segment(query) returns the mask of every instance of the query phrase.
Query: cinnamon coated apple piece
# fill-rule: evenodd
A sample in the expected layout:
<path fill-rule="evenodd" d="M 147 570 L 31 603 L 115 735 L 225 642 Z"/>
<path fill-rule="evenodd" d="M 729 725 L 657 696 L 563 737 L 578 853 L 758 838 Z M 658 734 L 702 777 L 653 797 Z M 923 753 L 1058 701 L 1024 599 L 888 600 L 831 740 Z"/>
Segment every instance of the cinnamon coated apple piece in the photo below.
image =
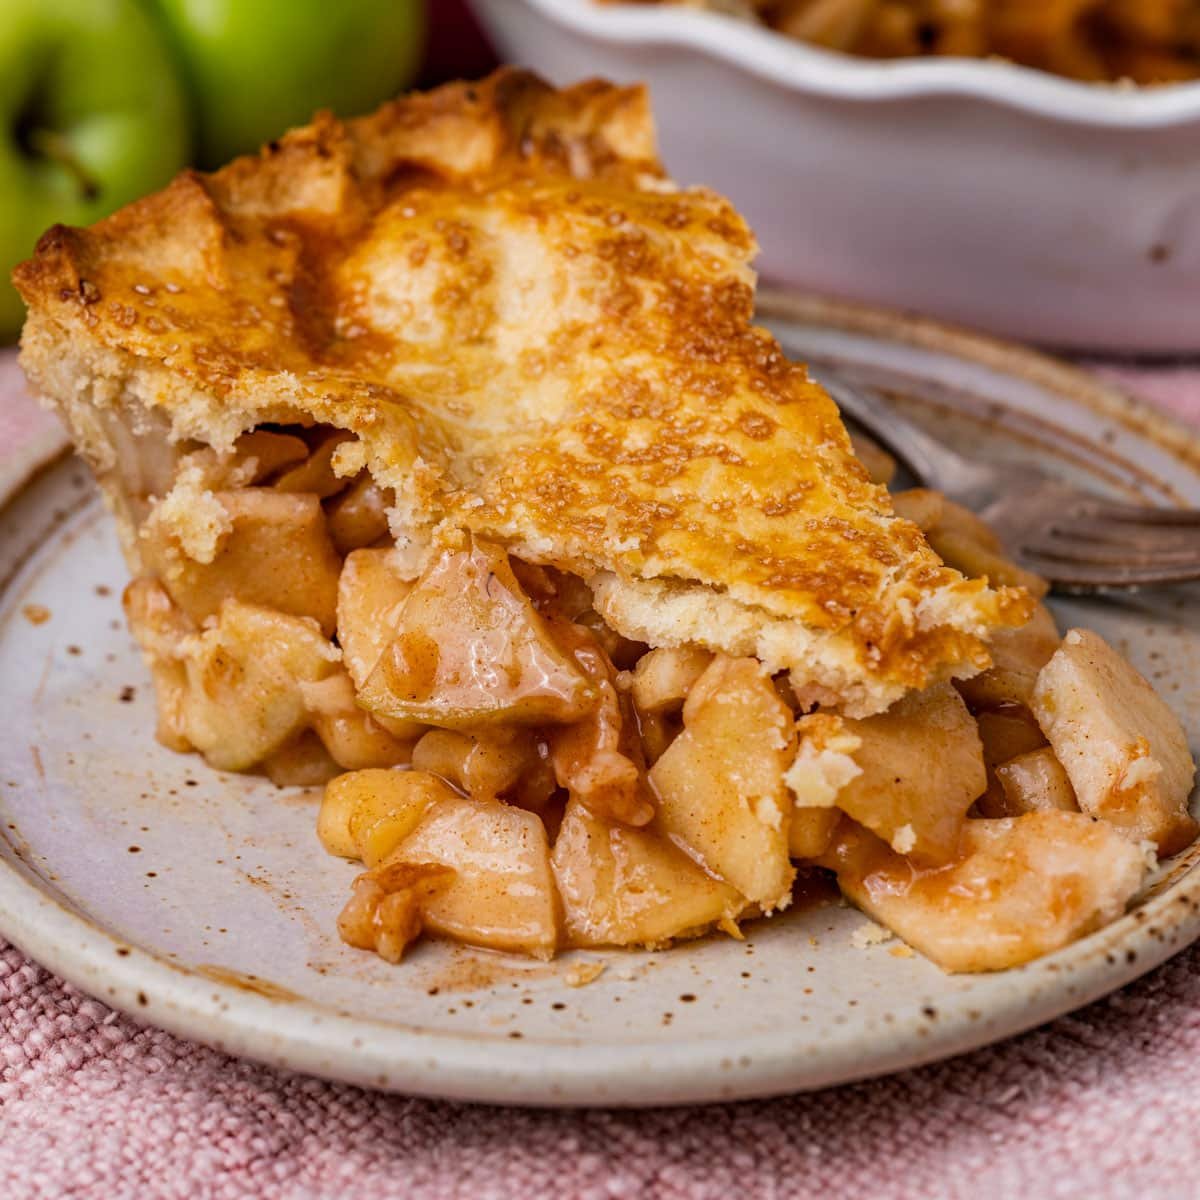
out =
<path fill-rule="evenodd" d="M 420 770 L 402 771 L 378 768 L 348 772 L 330 781 L 326 786 L 318 816 L 317 831 L 321 843 L 329 853 L 343 857 L 360 859 L 369 867 L 375 866 L 389 855 L 413 831 L 433 804 L 454 794 L 441 779 Z"/>
<path fill-rule="evenodd" d="M 341 773 L 343 769 L 332 757 L 318 735 L 311 729 L 304 729 L 264 758 L 260 765 L 263 772 L 278 788 L 291 787 L 314 788 L 323 786 Z"/>
<path fill-rule="evenodd" d="M 482 801 L 461 797 L 443 785 L 444 793 L 430 805 L 415 829 L 384 860 L 385 865 L 404 863 L 437 865 L 453 869 L 454 879 L 421 904 L 425 928 L 471 944 L 525 953 L 542 958 L 551 958 L 559 942 L 560 906 L 550 864 L 550 853 L 545 826 L 538 814 L 498 801 Z"/>
<path fill-rule="evenodd" d="M 324 679 L 337 671 L 339 655 L 312 618 L 297 617 L 227 598 L 215 618 L 203 631 L 183 641 L 180 650 L 186 681 L 181 713 L 184 736 L 217 769 L 245 770 L 255 766 L 307 726 L 308 710 L 299 684 Z"/>
<path fill-rule="evenodd" d="M 1039 672 L 1055 652 L 1060 642 L 1060 636 L 1052 614 L 1044 604 L 1039 603 L 1028 621 L 1020 627 L 995 630 L 989 639 L 988 648 L 992 658 L 992 667 L 973 677 L 956 681 L 955 685 L 973 711 L 1010 704 L 1029 705 Z"/>
<path fill-rule="evenodd" d="M 943 496 L 940 514 L 924 531 L 931 546 L 946 563 L 972 578 L 986 577 L 993 586 L 1009 585 L 1022 587 L 1039 601 L 1050 588 L 1045 579 L 1019 566 L 1008 557 L 1000 540 L 991 528 L 973 512 Z"/>
<path fill-rule="evenodd" d="M 233 491 L 192 493 L 177 487 L 151 514 L 142 529 L 138 545 L 148 569 L 160 579 L 176 605 L 196 624 L 217 613 L 224 599 L 233 598 L 293 616 L 314 618 L 328 637 L 334 630 L 340 560 L 331 542 L 319 500 L 314 495 L 278 493 L 265 488 L 245 488 Z"/>
<path fill-rule="evenodd" d="M 174 604 L 160 582 L 143 576 L 132 581 L 124 591 L 123 605 L 128 623 L 150 669 L 154 683 L 157 709 L 156 737 L 160 743 L 172 750 L 184 752 L 194 749 L 186 736 L 183 709 L 187 684 L 186 670 L 180 657 L 180 648 L 184 640 L 195 631 L 195 627 Z"/>
<path fill-rule="evenodd" d="M 1179 719 L 1133 666 L 1093 631 L 1071 629 L 1039 675 L 1031 703 L 1034 714 L 1069 777 L 1081 809 L 1119 829 L 1132 840 L 1152 840 L 1163 855 L 1178 852 L 1193 841 L 1199 828 L 1187 809 L 1196 767 Z"/>
<path fill-rule="evenodd" d="M 402 605 L 412 588 L 412 582 L 401 577 L 392 567 L 390 552 L 383 548 L 364 548 L 351 551 L 345 558 L 338 581 L 336 628 L 346 667 L 356 688 L 362 688 L 385 648 L 396 634 Z"/>
<path fill-rule="evenodd" d="M 617 672 L 594 633 L 574 623 L 556 622 L 553 628 L 558 644 L 568 651 L 592 687 L 597 699 L 591 711 L 576 721 L 548 731 L 549 759 L 557 782 L 596 815 L 635 826 L 645 825 L 654 815 L 653 794 L 647 779 L 643 748 L 633 707 L 626 694 L 617 689 Z"/>
<path fill-rule="evenodd" d="M 374 870 L 372 880 L 386 882 L 386 872 L 405 866 L 434 866 L 447 869 L 435 891 L 421 893 L 419 907 L 422 926 L 472 944 L 550 957 L 558 944 L 560 919 L 545 827 L 537 814 L 494 800 L 469 799 L 458 794 L 444 780 L 421 770 L 381 770 L 351 772 L 328 783 L 318 819 L 318 834 L 327 851 L 346 857 L 357 857 Z M 356 905 L 361 911 L 380 898 L 373 892 Z M 355 929 L 363 929 L 361 914 L 355 920 Z"/>
<path fill-rule="evenodd" d="M 998 766 L 1018 757 L 1045 747 L 1046 739 L 1032 713 L 1024 704 L 1007 703 L 995 708 L 986 708 L 975 715 L 988 773 L 987 789 L 976 802 L 977 815 L 988 817 L 1016 816 L 1027 809 L 1013 807 L 997 774 Z"/>
<path fill-rule="evenodd" d="M 1043 747 L 1014 757 L 997 766 L 995 771 L 1002 793 L 1005 811 L 1000 816 L 1016 816 L 1024 813 L 1054 809 L 1065 811 L 1079 811 L 1074 789 L 1065 770 L 1049 747 Z"/>
<path fill-rule="evenodd" d="M 393 766 L 410 762 L 417 734 L 406 739 L 395 737 L 357 704 L 353 682 L 343 669 L 323 679 L 299 684 L 308 711 L 312 728 L 337 765 L 346 770 Z"/>
<path fill-rule="evenodd" d="M 828 801 L 885 840 L 896 850 L 925 865 L 948 862 L 955 854 L 968 809 L 987 786 L 983 752 L 975 722 L 952 685 L 944 684 L 907 696 L 882 714 L 863 719 L 842 719 L 842 731 L 857 744 L 844 749 L 857 771 L 850 771 Z M 803 743 L 810 728 L 831 718 L 823 713 L 801 718 L 797 725 L 802 744 L 797 761 L 803 765 L 809 757 Z"/>
<path fill-rule="evenodd" d="M 783 778 L 795 751 L 794 719 L 762 665 L 754 659 L 717 656 L 692 688 L 683 709 L 684 728 L 648 772 L 657 800 L 659 827 L 703 866 L 767 912 L 787 906 L 794 873 L 787 848 L 793 801 Z"/>
<path fill-rule="evenodd" d="M 352 439 L 353 435 L 344 431 L 330 431 L 320 438 L 304 460 L 279 474 L 270 485 L 276 490 L 285 493 L 300 493 L 311 494 L 324 499 L 344 491 L 351 481 L 336 474 L 333 464 L 334 455 L 340 445 Z"/>
<path fill-rule="evenodd" d="M 579 947 L 614 945 L 660 946 L 673 939 L 693 935 L 724 921 L 730 928 L 746 902 L 733 888 L 711 876 L 655 828 L 635 829 L 594 815 L 583 803 L 570 800 L 553 847 L 552 866 L 563 905 L 566 942 Z"/>
<path fill-rule="evenodd" d="M 1046 745 L 1046 738 L 1031 711 L 1023 705 L 1007 704 L 997 708 L 984 710 L 977 715 L 976 719 L 985 762 L 989 768 L 1015 757 L 1038 749 Z"/>
<path fill-rule="evenodd" d="M 386 536 L 389 531 L 387 509 L 395 500 L 394 493 L 377 485 L 364 470 L 345 492 L 330 500 L 326 507 L 330 535 L 339 553 L 346 554 L 356 549 L 370 546 Z"/>
<path fill-rule="evenodd" d="M 596 693 L 573 658 L 558 646 L 544 618 L 537 613 L 518 583 L 502 548 L 472 539 L 462 548 L 443 551 L 413 586 L 398 613 L 394 633 L 358 694 L 362 705 L 383 717 L 454 728 L 491 723 L 529 724 L 574 722 L 587 714 L 597 702 Z"/>
<path fill-rule="evenodd" d="M 549 752 L 546 742 L 536 731 L 521 727 L 485 727 L 472 733 L 443 729 L 431 729 L 420 738 L 413 750 L 412 765 L 415 769 L 435 774 L 473 798 L 487 800 L 502 797 L 525 807 L 541 808 L 557 786 L 548 760 Z"/>
<path fill-rule="evenodd" d="M 807 807 L 797 804 L 793 807 L 789 830 L 788 848 L 791 858 L 799 860 L 811 860 L 825 852 L 832 840 L 841 815 L 840 810 L 833 808 Z"/>
<path fill-rule="evenodd" d="M 652 715 L 676 713 L 681 709 L 690 690 L 713 660 L 714 654 L 698 646 L 687 645 L 679 647 L 654 649 L 643 655 L 633 669 L 631 679 L 631 693 L 639 712 Z"/>
<path fill-rule="evenodd" d="M 243 468 L 240 473 L 246 473 L 244 467 L 253 464 L 245 483 L 256 485 L 276 474 L 300 463 L 308 456 L 308 448 L 303 440 L 296 436 L 270 430 L 256 429 L 240 436 L 235 443 L 234 449 L 237 463 Z"/>
<path fill-rule="evenodd" d="M 829 850 L 818 862 L 836 872 L 842 892 L 860 908 L 949 972 L 998 970 L 1016 966 L 1060 948 L 1119 917 L 1141 885 L 1147 867 L 1143 852 L 1111 827 L 1079 813 L 1044 811 L 998 820 L 969 820 L 964 828 L 959 857 L 945 866 L 921 871 L 869 831 L 846 819 Z"/>

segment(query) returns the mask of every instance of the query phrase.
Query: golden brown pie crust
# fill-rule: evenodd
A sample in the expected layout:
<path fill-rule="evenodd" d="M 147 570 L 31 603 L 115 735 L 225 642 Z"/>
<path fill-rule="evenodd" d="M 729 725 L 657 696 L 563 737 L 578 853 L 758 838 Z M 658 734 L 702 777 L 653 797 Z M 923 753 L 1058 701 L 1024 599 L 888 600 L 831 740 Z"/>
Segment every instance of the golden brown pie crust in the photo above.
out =
<path fill-rule="evenodd" d="M 889 499 L 855 460 L 834 404 L 752 319 L 754 238 L 729 202 L 704 188 L 676 189 L 659 166 L 645 91 L 592 81 L 558 92 L 525 71 L 503 70 L 485 81 L 403 98 L 346 123 L 327 115 L 209 176 L 193 172 L 88 230 L 52 228 L 14 278 L 30 309 L 21 358 L 31 379 L 63 412 L 84 452 L 100 465 L 114 453 L 93 414 L 115 404 L 166 414 L 174 436 L 227 448 L 241 432 L 267 422 L 325 423 L 356 435 L 335 460 L 347 475 L 365 467 L 397 496 L 391 529 L 415 573 L 447 531 L 469 529 L 528 561 L 567 569 L 593 584 L 602 615 L 623 634 L 658 646 L 693 642 L 791 671 L 800 693 L 859 715 L 881 710 L 907 690 L 986 667 L 988 632 L 1025 619 L 1029 599 L 946 568 L 913 523 L 894 517 Z"/>

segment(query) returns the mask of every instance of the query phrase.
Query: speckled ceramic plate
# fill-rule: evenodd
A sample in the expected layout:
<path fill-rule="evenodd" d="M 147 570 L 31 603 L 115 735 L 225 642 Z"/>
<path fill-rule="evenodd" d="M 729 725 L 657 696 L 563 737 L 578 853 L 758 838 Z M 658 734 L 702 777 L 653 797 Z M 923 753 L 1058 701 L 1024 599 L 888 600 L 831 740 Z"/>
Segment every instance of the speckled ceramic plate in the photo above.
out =
<path fill-rule="evenodd" d="M 1071 1010 L 1144 972 L 1200 933 L 1200 878 L 1191 855 L 1168 865 L 1136 909 L 1115 925 L 1031 967 L 988 976 L 950 977 L 920 958 L 895 956 L 887 944 L 856 950 L 851 935 L 864 919 L 848 907 L 810 905 L 748 929 L 745 943 L 714 937 L 664 953 L 570 954 L 551 964 L 434 944 L 420 945 L 399 969 L 338 943 L 333 924 L 355 867 L 323 854 L 313 833 L 317 796 L 215 771 L 154 744 L 150 682 L 122 622 L 118 597 L 126 577 L 113 531 L 80 465 L 60 459 L 10 496 L 0 531 L 0 674 L 5 713 L 0 728 L 0 931 L 84 990 L 149 1022 L 262 1061 L 375 1087 L 457 1098 L 538 1104 L 648 1104 L 765 1095 L 880 1074 L 979 1046 Z M 943 435 L 990 459 L 1029 457 L 1119 494 L 1200 505 L 1200 447 L 1193 436 L 1076 371 L 1019 350 L 916 322 L 794 299 L 769 298 L 764 308 L 795 351 L 891 389 Z M 1060 620 L 1090 625 L 1121 646 L 1166 695 L 1200 744 L 1200 611 L 1195 590 L 1121 601 L 1072 601 L 1058 606 Z M 603 974 L 584 987 L 569 986 L 580 961 L 603 964 Z"/>

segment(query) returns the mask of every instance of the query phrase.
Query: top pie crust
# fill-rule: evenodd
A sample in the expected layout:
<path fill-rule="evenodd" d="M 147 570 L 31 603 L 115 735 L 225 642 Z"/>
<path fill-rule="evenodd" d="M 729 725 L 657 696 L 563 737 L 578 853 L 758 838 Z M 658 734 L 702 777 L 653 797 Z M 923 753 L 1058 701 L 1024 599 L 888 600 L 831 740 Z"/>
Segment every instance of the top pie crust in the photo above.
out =
<path fill-rule="evenodd" d="M 1029 598 L 948 569 L 855 459 L 834 403 L 752 320 L 755 240 L 729 202 L 705 188 L 677 189 L 659 166 L 645 91 L 592 82 L 557 92 L 527 72 L 503 71 L 481 84 L 457 84 L 393 102 L 370 116 L 342 123 L 328 115 L 210 176 L 191 173 L 88 230 L 52 228 L 14 277 L 30 308 L 21 357 L 27 373 L 64 414 L 83 450 L 102 467 L 121 452 L 100 414 L 116 405 L 166 415 L 174 437 L 228 448 L 240 433 L 264 422 L 322 422 L 354 433 L 335 461 L 345 475 L 366 467 L 398 496 L 390 517 L 399 557 L 415 575 L 434 547 L 462 528 L 499 543 L 524 560 L 568 569 L 591 583 L 601 615 L 623 635 L 661 647 L 691 642 L 791 671 L 798 694 L 860 716 L 882 710 L 908 690 L 985 668 L 989 631 L 1027 618 Z"/>

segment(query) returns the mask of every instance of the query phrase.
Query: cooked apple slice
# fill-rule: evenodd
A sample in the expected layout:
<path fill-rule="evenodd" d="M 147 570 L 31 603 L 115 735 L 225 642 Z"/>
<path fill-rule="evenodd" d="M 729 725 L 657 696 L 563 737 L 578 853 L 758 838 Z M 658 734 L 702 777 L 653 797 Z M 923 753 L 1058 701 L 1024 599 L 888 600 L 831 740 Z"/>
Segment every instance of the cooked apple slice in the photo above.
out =
<path fill-rule="evenodd" d="M 642 750 L 642 755 L 648 767 L 652 766 L 663 754 L 682 728 L 682 720 L 678 717 L 656 714 L 645 714 L 635 713 Z"/>
<path fill-rule="evenodd" d="M 972 578 L 986 577 L 994 585 L 1022 586 L 1036 599 L 1043 597 L 1049 589 L 1045 579 L 1020 567 L 1007 556 L 1000 540 L 992 529 L 974 513 L 942 495 L 937 517 L 923 528 L 928 541 L 944 562 Z"/>
<path fill-rule="evenodd" d="M 946 863 L 955 855 L 968 808 L 987 786 L 983 754 L 975 722 L 952 685 L 944 684 L 907 696 L 884 713 L 863 720 L 844 720 L 844 732 L 859 742 L 849 753 L 859 772 L 844 780 L 831 802 L 891 844 L 894 849 L 924 864 Z M 816 713 L 799 721 L 797 727 L 802 740 L 816 719 L 829 719 Z"/>
<path fill-rule="evenodd" d="M 975 803 L 978 815 L 997 818 L 1018 815 L 1027 809 L 1013 808 L 996 773 L 997 765 L 1047 746 L 1046 739 L 1031 711 L 1023 704 L 1007 703 L 995 708 L 984 709 L 977 714 L 976 720 L 988 774 L 987 788 Z"/>
<path fill-rule="evenodd" d="M 1005 810 L 1000 816 L 1017 816 L 1024 813 L 1056 809 L 1064 811 L 1080 811 L 1073 788 L 1065 770 L 1049 747 L 1043 747 L 1014 757 L 997 766 L 995 771 L 1003 796 Z"/>
<path fill-rule="evenodd" d="M 792 801 L 783 777 L 795 750 L 792 713 L 780 698 L 763 666 L 754 659 L 718 656 L 692 688 L 683 710 L 684 728 L 649 771 L 649 778 L 658 800 L 658 819 L 662 830 L 710 871 L 767 912 L 788 905 L 794 872 L 789 859 L 788 838 Z"/>
<path fill-rule="evenodd" d="M 1184 731 L 1172 711 L 1134 667 L 1094 632 L 1073 628 L 1039 675 L 1032 699 L 1032 709 L 1072 784 L 1082 810 L 1113 825 L 1135 840 L 1153 840 L 1162 854 L 1173 854 L 1194 840 L 1198 827 L 1187 809 L 1195 768 Z"/>
<path fill-rule="evenodd" d="M 565 723 L 584 717 L 596 703 L 596 694 L 573 659 L 558 647 L 547 626 L 518 584 L 503 549 L 475 540 L 465 549 L 444 552 L 417 581 L 398 614 L 397 630 L 360 691 L 360 701 L 371 711 L 393 719 L 413 720 L 448 728 L 491 722 L 522 724 Z"/>
<path fill-rule="evenodd" d="M 292 616 L 227 598 L 211 626 L 185 641 L 181 651 L 188 684 L 182 712 L 185 737 L 218 769 L 245 770 L 260 762 L 305 727 L 309 715 L 299 683 L 323 679 L 337 671 L 340 656 L 312 619 Z"/>
<path fill-rule="evenodd" d="M 488 800 L 502 797 L 527 807 L 540 808 L 557 787 L 548 760 L 548 746 L 535 731 L 518 727 L 498 727 L 469 734 L 455 730 L 431 729 L 422 736 L 413 750 L 412 765 L 416 769 L 437 775 L 475 799 Z"/>
<path fill-rule="evenodd" d="M 1023 705 L 1007 704 L 998 708 L 983 710 L 976 718 L 985 764 L 990 767 L 1043 747 L 1048 743 L 1032 712 Z"/>
<path fill-rule="evenodd" d="M 207 446 L 192 450 L 181 457 L 175 477 L 157 494 L 162 495 L 175 491 L 177 500 L 186 494 L 207 491 L 214 494 L 229 492 L 250 486 L 257 486 L 273 474 L 305 459 L 309 452 L 304 440 L 292 435 L 257 429 L 238 436 L 231 450 L 219 451 Z"/>
<path fill-rule="evenodd" d="M 256 484 L 303 461 L 308 455 L 308 449 L 302 438 L 269 430 L 253 430 L 240 436 L 235 443 L 236 461 L 240 467 L 252 466 L 244 483 Z"/>
<path fill-rule="evenodd" d="M 368 547 L 383 538 L 389 531 L 387 509 L 395 500 L 394 494 L 376 485 L 368 473 L 364 471 L 343 494 L 331 500 L 327 507 L 329 532 L 337 550 L 343 555 L 362 547 Z"/>
<path fill-rule="evenodd" d="M 327 852 L 344 857 L 361 859 L 369 868 L 377 865 L 414 831 L 425 814 L 436 802 L 456 796 L 443 781 L 425 772 L 375 768 L 348 772 L 330 781 L 326 786 L 318 817 L 317 834 Z"/>
<path fill-rule="evenodd" d="M 943 867 L 921 872 L 868 831 L 845 820 L 821 864 L 836 871 L 841 889 L 856 905 L 948 971 L 986 971 L 1012 967 L 1058 949 L 1118 917 L 1141 885 L 1147 867 L 1142 852 L 1107 825 L 1079 813 L 1048 811 L 1000 820 L 968 820 L 963 831 L 960 859 Z"/>
<path fill-rule="evenodd" d="M 1009 704 L 1029 705 L 1038 674 L 1057 649 L 1060 638 L 1053 616 L 1045 605 L 1038 603 L 1029 621 L 1018 628 L 994 630 L 988 644 L 993 666 L 970 679 L 956 681 L 956 688 L 974 711 Z"/>
<path fill-rule="evenodd" d="M 552 866 L 564 907 L 566 939 L 573 946 L 628 945 L 659 946 L 674 938 L 696 934 L 716 923 L 734 920 L 746 903 L 733 888 L 711 877 L 656 829 L 635 829 L 594 816 L 579 800 L 570 800 L 554 844 Z"/>
<path fill-rule="evenodd" d="M 179 655 L 185 639 L 194 631 L 193 625 L 173 603 L 161 584 L 155 580 L 143 577 L 132 581 L 123 594 L 123 606 L 131 630 L 151 671 L 154 683 L 157 709 L 156 738 L 169 749 L 185 752 L 193 748 L 186 736 L 184 714 L 187 684 L 186 670 Z"/>
<path fill-rule="evenodd" d="M 457 796 L 442 784 L 445 794 L 428 809 L 415 830 L 394 849 L 384 863 L 421 863 L 453 868 L 454 879 L 421 904 L 425 927 L 468 943 L 551 958 L 559 940 L 559 902 L 553 878 L 545 826 L 538 815 L 499 801 L 479 801 Z"/>
<path fill-rule="evenodd" d="M 1009 586 L 1022 587 L 1036 599 L 1045 596 L 1050 587 L 1045 579 L 1020 567 L 1003 553 L 988 548 L 967 534 L 956 529 L 938 527 L 927 534 L 928 542 L 945 562 L 970 578 L 985 578 L 994 586 Z"/>
<path fill-rule="evenodd" d="M 891 500 L 896 515 L 913 522 L 925 533 L 936 526 L 944 514 L 946 498 L 942 493 L 928 488 L 918 487 L 892 493 Z"/>
<path fill-rule="evenodd" d="M 357 689 L 362 688 L 385 648 L 397 633 L 402 605 L 412 588 L 412 583 L 401 578 L 392 567 L 389 550 L 381 548 L 365 548 L 349 552 L 343 564 L 338 585 L 337 614 L 337 635 L 347 669 Z"/>
<path fill-rule="evenodd" d="M 635 826 L 646 825 L 654 814 L 653 797 L 646 775 L 642 746 L 634 712 L 626 694 L 618 691 L 616 670 L 592 632 L 570 622 L 555 622 L 554 633 L 557 643 L 569 651 L 595 692 L 598 700 L 590 712 L 576 721 L 549 732 L 550 761 L 558 783 L 597 815 Z"/>
<path fill-rule="evenodd" d="M 327 434 L 303 461 L 278 475 L 270 485 L 277 491 L 285 493 L 299 493 L 310 494 L 322 499 L 335 495 L 348 487 L 349 480 L 338 476 L 333 469 L 334 454 L 339 446 L 354 436 L 346 431 L 335 431 Z"/>
<path fill-rule="evenodd" d="M 299 687 L 310 716 L 312 727 L 336 763 L 346 771 L 376 767 L 389 767 L 409 762 L 418 733 L 406 739 L 397 738 L 377 723 L 371 715 L 358 706 L 352 681 L 344 669 L 315 682 L 300 682 Z"/>
<path fill-rule="evenodd" d="M 312 495 L 282 494 L 258 487 L 206 494 L 214 529 L 202 546 L 185 547 L 180 540 L 181 518 L 175 510 L 187 497 L 166 500 L 156 508 L 141 530 L 140 549 L 148 568 L 160 578 L 175 604 L 197 624 L 216 613 L 225 599 L 232 598 L 294 616 L 313 617 L 327 636 L 334 631 L 338 575 L 341 563 L 330 540 L 319 500 Z"/>
<path fill-rule="evenodd" d="M 793 807 L 789 829 L 788 847 L 790 856 L 794 859 L 807 860 L 813 859 L 824 853 L 830 845 L 841 816 L 840 810 L 835 808 L 803 807 L 797 804 Z"/>
<path fill-rule="evenodd" d="M 631 684 L 632 697 L 640 713 L 653 715 L 674 714 L 680 710 L 689 692 L 713 659 L 713 653 L 697 646 L 654 649 L 643 655 L 634 666 Z"/>

